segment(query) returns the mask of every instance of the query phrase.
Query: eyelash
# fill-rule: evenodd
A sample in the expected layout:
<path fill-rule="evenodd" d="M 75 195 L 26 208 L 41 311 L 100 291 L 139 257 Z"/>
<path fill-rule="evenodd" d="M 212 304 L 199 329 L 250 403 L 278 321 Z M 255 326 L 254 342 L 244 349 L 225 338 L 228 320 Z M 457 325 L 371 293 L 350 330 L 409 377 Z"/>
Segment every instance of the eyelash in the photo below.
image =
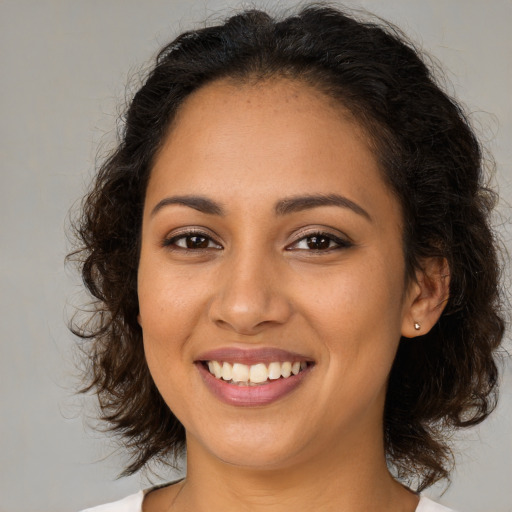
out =
<path fill-rule="evenodd" d="M 328 240 L 329 247 L 322 249 L 298 249 L 298 250 L 315 253 L 327 253 L 333 251 L 350 248 L 355 244 L 346 239 L 343 239 L 331 233 L 322 231 L 313 231 L 308 233 L 301 233 L 299 238 L 287 247 L 286 250 L 290 251 L 294 250 L 293 247 L 298 245 L 301 241 L 307 241 L 308 239 L 319 238 Z M 223 248 L 217 243 L 216 243 L 210 235 L 198 230 L 189 230 L 189 231 L 178 234 L 164 240 L 162 246 L 173 251 L 200 252 L 211 250 L 213 247 L 198 247 L 194 248 L 188 247 L 181 247 L 175 243 L 179 240 L 194 237 L 203 238 L 209 246 L 211 242 L 216 245 L 213 249 Z M 337 244 L 331 248 L 331 243 Z"/>
<path fill-rule="evenodd" d="M 331 233 L 322 231 L 313 231 L 308 233 L 301 233 L 297 239 L 297 240 L 287 247 L 287 250 L 294 250 L 289 247 L 297 246 L 301 242 L 305 241 L 308 243 L 307 241 L 314 238 L 327 239 L 329 246 L 324 249 L 300 249 L 308 252 L 319 253 L 327 253 L 333 251 L 350 248 L 354 244 L 347 239 L 341 238 Z M 331 243 L 337 244 L 333 247 L 330 247 Z"/>
<path fill-rule="evenodd" d="M 203 251 L 211 249 L 211 247 L 206 247 L 204 248 L 200 247 L 196 248 L 182 247 L 176 245 L 176 242 L 181 239 L 185 239 L 195 237 L 206 239 L 208 243 L 213 242 L 218 246 L 221 244 L 217 244 L 210 235 L 199 230 L 190 230 L 178 234 L 164 240 L 162 246 L 170 250 L 183 251 L 192 251 L 196 252 Z"/>

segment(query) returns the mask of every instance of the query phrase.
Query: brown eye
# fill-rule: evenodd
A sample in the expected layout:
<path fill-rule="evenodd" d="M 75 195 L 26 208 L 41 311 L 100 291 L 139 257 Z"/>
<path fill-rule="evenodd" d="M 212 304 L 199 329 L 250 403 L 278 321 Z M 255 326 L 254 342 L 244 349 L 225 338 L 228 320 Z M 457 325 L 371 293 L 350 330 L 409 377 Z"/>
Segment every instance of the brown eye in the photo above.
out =
<path fill-rule="evenodd" d="M 187 249 L 201 249 L 208 248 L 209 244 L 209 239 L 206 237 L 198 235 L 191 235 L 193 236 L 189 236 L 185 237 L 186 245 Z"/>
<path fill-rule="evenodd" d="M 314 232 L 304 236 L 287 248 L 287 250 L 297 250 L 311 252 L 312 254 L 319 253 L 327 253 L 336 250 L 347 249 L 353 246 L 353 243 L 346 239 L 343 239 L 331 233 Z"/>
<path fill-rule="evenodd" d="M 188 232 L 190 233 L 184 233 L 170 238 L 163 241 L 163 246 L 170 249 L 183 250 L 191 250 L 218 249 L 222 249 L 222 247 L 209 236 L 202 233 Z"/>
<path fill-rule="evenodd" d="M 317 235 L 311 236 L 306 238 L 306 242 L 309 249 L 316 250 L 324 250 L 329 248 L 332 241 L 331 239 L 323 235 Z"/>

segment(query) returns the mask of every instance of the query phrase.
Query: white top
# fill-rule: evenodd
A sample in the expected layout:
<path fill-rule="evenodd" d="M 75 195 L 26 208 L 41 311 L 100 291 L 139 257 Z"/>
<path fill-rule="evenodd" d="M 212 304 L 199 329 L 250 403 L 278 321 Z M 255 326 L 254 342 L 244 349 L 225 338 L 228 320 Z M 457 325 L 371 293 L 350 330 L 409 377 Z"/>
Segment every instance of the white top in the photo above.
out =
<path fill-rule="evenodd" d="M 129 496 L 121 500 L 115 502 L 102 505 L 84 510 L 81 512 L 142 512 L 142 504 L 144 496 L 144 491 L 140 491 L 137 493 Z M 416 509 L 416 512 L 454 512 L 453 510 L 436 503 L 429 499 L 421 495 L 419 503 Z"/>

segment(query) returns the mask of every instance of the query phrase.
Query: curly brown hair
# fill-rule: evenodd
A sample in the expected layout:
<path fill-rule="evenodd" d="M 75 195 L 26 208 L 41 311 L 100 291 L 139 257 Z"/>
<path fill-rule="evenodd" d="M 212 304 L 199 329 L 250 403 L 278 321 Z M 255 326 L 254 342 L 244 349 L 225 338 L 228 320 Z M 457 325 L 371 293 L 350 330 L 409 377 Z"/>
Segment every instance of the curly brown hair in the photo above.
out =
<path fill-rule="evenodd" d="M 404 250 L 408 279 L 427 257 L 445 257 L 450 267 L 450 298 L 436 327 L 413 343 L 402 338 L 390 376 L 384 415 L 385 448 L 390 466 L 403 481 L 417 481 L 420 490 L 449 475 L 453 459 L 447 441 L 452 429 L 474 425 L 485 419 L 495 406 L 497 377 L 496 350 L 505 332 L 499 284 L 500 270 L 496 238 L 490 227 L 490 215 L 497 197 L 486 186 L 481 148 L 460 105 L 442 91 L 417 49 L 396 28 L 381 21 L 360 21 L 333 7 L 312 4 L 281 20 L 258 10 L 248 10 L 228 18 L 224 23 L 183 33 L 159 52 L 154 67 L 129 105 L 117 149 L 100 168 L 75 224 L 79 248 L 72 254 L 79 259 L 83 280 L 94 299 L 94 309 L 87 321 L 75 323 L 72 331 L 87 341 L 83 348 L 88 357 L 86 389 L 97 393 L 102 417 L 113 431 L 120 434 L 133 457 L 124 474 L 135 472 L 152 459 L 167 460 L 183 452 L 185 430 L 161 397 L 145 362 L 141 329 L 138 323 L 137 272 L 143 204 L 152 162 L 181 104 L 193 91 L 219 78 L 256 81 L 273 76 L 283 76 L 312 85 L 347 107 L 369 134 L 385 178 L 402 206 L 404 221 Z"/>

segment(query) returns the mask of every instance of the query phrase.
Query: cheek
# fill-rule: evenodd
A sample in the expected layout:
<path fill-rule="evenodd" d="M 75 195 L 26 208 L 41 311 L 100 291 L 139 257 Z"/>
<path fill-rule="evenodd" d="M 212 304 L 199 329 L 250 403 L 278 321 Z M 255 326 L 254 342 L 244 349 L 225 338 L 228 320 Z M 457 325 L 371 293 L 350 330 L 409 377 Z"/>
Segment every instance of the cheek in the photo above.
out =
<path fill-rule="evenodd" d="M 324 390 L 332 390 L 323 394 L 332 402 L 343 403 L 345 407 L 332 408 L 332 413 L 342 424 L 348 411 L 352 411 L 353 415 L 364 417 L 372 411 L 380 418 L 388 377 L 393 363 L 400 338 L 401 323 L 400 319 L 402 288 L 396 284 L 396 279 L 390 279 L 384 265 L 374 262 L 375 264 L 358 268 L 330 280 L 329 288 L 333 292 L 318 293 L 314 321 L 328 361 L 323 382 Z M 376 408 L 369 404 L 379 404 Z"/>
<path fill-rule="evenodd" d="M 145 258 L 142 254 L 138 274 L 138 291 L 140 316 L 143 329 L 148 333 L 157 337 L 163 336 L 168 337 L 171 330 L 178 334 L 181 329 L 186 329 L 188 321 L 192 321 L 198 311 L 197 303 L 201 300 L 200 293 L 201 288 L 194 277 L 188 272 L 171 271 L 171 267 L 159 258 Z"/>
<path fill-rule="evenodd" d="M 150 258 L 146 258 L 142 255 L 139 267 L 138 282 L 138 288 L 140 320 L 143 332 L 144 349 L 150 370 L 158 386 L 159 374 L 169 373 L 168 369 L 173 368 L 173 372 L 180 372 L 180 365 L 176 364 L 186 356 L 182 349 L 193 327 L 199 312 L 197 305 L 198 298 L 193 286 L 194 281 L 182 278 L 178 275 L 173 275 L 162 265 Z"/>
<path fill-rule="evenodd" d="M 386 261 L 379 258 L 367 258 L 368 264 L 348 265 L 338 272 L 332 272 L 322 280 L 316 280 L 313 288 L 309 282 L 309 299 L 307 304 L 303 303 L 302 308 L 327 350 L 330 358 L 330 365 L 335 366 L 335 373 L 345 375 L 358 373 L 362 376 L 377 372 L 385 379 L 393 361 L 400 337 L 403 287 L 395 275 L 400 275 L 400 268 L 390 268 Z"/>
<path fill-rule="evenodd" d="M 326 327 L 331 326 L 334 335 L 338 329 L 358 329 L 382 332 L 383 328 L 396 324 L 400 316 L 402 304 L 403 287 L 397 278 L 398 270 L 391 269 L 376 258 L 365 264 L 348 265 L 341 269 L 326 273 L 320 278 L 313 279 L 303 283 L 304 290 L 296 295 L 308 298 L 308 304 L 303 306 L 309 308 L 319 318 Z"/>
<path fill-rule="evenodd" d="M 191 364 L 187 355 L 187 342 L 193 327 L 196 309 L 193 302 L 186 292 L 187 288 L 177 280 L 161 273 L 153 266 L 141 265 L 139 272 L 139 305 L 143 336 L 144 351 L 149 370 L 156 386 L 167 404 L 179 418 L 186 417 L 187 404 L 184 398 L 190 390 L 190 384 L 187 380 L 188 376 L 187 370 Z"/>

